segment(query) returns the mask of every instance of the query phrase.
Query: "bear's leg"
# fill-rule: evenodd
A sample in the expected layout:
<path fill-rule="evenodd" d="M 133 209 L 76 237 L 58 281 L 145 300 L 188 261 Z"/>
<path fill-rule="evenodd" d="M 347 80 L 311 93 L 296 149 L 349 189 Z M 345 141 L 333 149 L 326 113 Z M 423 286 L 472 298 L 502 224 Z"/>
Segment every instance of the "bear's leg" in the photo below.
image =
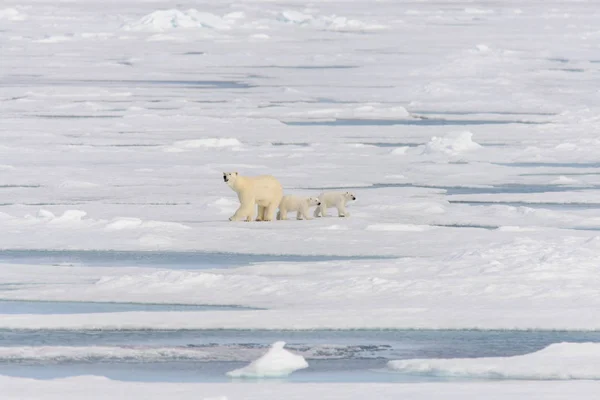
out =
<path fill-rule="evenodd" d="M 279 220 L 287 220 L 287 210 L 284 209 L 280 209 L 280 210 L 277 215 L 278 215 L 277 218 Z"/>
<path fill-rule="evenodd" d="M 265 207 L 259 205 L 258 208 L 258 213 L 256 219 L 256 221 L 264 221 L 264 215 Z"/>
<path fill-rule="evenodd" d="M 327 211 L 327 206 L 322 202 L 321 206 L 319 206 L 320 210 L 320 213 L 322 217 L 326 217 L 328 216 Z"/>
<path fill-rule="evenodd" d="M 336 207 L 338 211 L 338 216 L 341 217 L 349 217 L 350 214 L 346 211 L 344 202 L 341 202 L 337 204 Z"/>
<path fill-rule="evenodd" d="M 279 204 L 279 201 L 271 203 L 269 206 L 266 207 L 264 219 L 266 221 L 273 221 Z"/>
<path fill-rule="evenodd" d="M 309 216 L 308 210 L 309 211 L 308 207 L 303 207 L 305 208 L 301 208 L 297 213 L 297 219 L 299 220 L 303 219 L 305 220 L 309 220 L 313 219 Z"/>
<path fill-rule="evenodd" d="M 233 216 L 228 219 L 231 221 L 239 221 L 243 220 L 247 221 L 251 221 L 253 216 L 254 210 L 254 205 L 255 203 L 253 198 L 249 199 L 246 198 L 241 200 L 240 207 L 236 211 Z"/>
<path fill-rule="evenodd" d="M 314 211 L 313 216 L 316 218 L 320 217 L 320 206 L 317 206 Z"/>

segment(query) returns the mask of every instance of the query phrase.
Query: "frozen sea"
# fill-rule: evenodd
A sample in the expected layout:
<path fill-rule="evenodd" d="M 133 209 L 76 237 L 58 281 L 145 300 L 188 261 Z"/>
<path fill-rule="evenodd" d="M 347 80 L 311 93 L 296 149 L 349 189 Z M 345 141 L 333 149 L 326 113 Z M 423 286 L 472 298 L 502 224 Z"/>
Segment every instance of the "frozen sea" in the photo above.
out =
<path fill-rule="evenodd" d="M 174 2 L 162 0 L 2 0 L 0 9 L 0 385 L 6 398 L 51 399 L 92 398 L 266 399 L 461 398 L 588 398 L 600 389 L 600 176 L 600 50 L 599 7 L 594 1 L 396 1 L 336 0 L 308 3 L 294 0 Z M 251 223 L 228 222 L 238 205 L 236 194 L 222 182 L 222 171 L 276 175 L 287 194 L 316 195 L 325 190 L 351 191 L 358 200 L 349 205 L 350 217 Z M 280 378 L 233 381 L 224 374 L 254 361 L 280 340 L 310 365 Z"/>

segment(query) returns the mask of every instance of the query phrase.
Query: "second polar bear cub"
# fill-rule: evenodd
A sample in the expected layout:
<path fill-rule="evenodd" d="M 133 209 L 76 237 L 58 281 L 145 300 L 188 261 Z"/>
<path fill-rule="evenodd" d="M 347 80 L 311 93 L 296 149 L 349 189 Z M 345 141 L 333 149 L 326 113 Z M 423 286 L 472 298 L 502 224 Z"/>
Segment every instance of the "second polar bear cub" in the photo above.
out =
<path fill-rule="evenodd" d="M 314 216 L 319 218 L 320 216 L 327 217 L 327 208 L 337 208 L 339 217 L 349 217 L 350 215 L 345 208 L 348 201 L 352 201 L 356 199 L 355 195 L 350 192 L 324 192 L 319 195 L 319 199 L 321 203 L 320 206 L 315 209 Z"/>
<path fill-rule="evenodd" d="M 289 195 L 284 196 L 279 205 L 279 211 L 277 214 L 277 220 L 286 220 L 288 212 L 297 212 L 296 219 L 303 219 L 307 220 L 312 219 L 309 215 L 309 208 L 313 206 L 319 206 L 321 203 L 318 198 L 314 197 L 305 197 Z"/>

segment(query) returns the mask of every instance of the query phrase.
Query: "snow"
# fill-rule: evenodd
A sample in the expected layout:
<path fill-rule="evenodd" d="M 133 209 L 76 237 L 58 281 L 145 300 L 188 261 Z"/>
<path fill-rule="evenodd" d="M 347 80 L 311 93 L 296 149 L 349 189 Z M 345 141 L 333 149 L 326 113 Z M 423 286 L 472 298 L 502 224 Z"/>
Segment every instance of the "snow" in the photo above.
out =
<path fill-rule="evenodd" d="M 56 315 L 24 314 L 0 315 L 0 329 L 54 330 L 109 329 L 121 330 L 230 329 L 432 329 L 599 330 L 600 194 L 597 11 L 591 2 L 547 2 L 530 0 L 517 4 L 447 1 L 392 2 L 332 1 L 305 4 L 295 1 L 202 2 L 198 8 L 161 1 L 89 1 L 4 0 L 0 12 L 2 60 L 0 137 L 0 300 L 121 302 L 247 306 L 255 309 L 196 311 L 151 311 Z M 438 398 L 448 393 L 456 397 L 568 395 L 597 393 L 596 383 L 534 383 L 530 386 L 511 382 L 506 385 L 463 383 L 444 386 L 333 386 L 269 389 L 184 385 L 182 398 L 267 398 L 374 397 Z M 239 201 L 222 180 L 222 171 L 276 175 L 287 194 L 316 195 L 325 190 L 350 190 L 358 196 L 351 217 L 265 223 L 229 223 Z M 508 379 L 578 376 L 577 361 L 590 366 L 596 347 L 557 346 L 514 360 L 427 361 L 445 375 L 460 368 L 468 378 L 492 369 Z M 186 357 L 193 361 L 205 360 L 200 351 L 167 348 L 36 347 L 24 345 L 0 349 L 8 360 L 24 356 L 47 363 L 66 355 L 69 360 Z M 131 398 L 133 390 L 98 377 L 44 382 L 1 377 L 0 387 L 44 398 L 74 398 L 82 387 L 98 385 L 92 396 Z M 168 398 L 174 387 L 134 385 L 140 393 Z"/>
<path fill-rule="evenodd" d="M 277 377 L 286 376 L 298 370 L 306 368 L 309 366 L 304 357 L 292 353 L 285 349 L 284 350 L 285 342 L 281 341 L 272 344 L 270 349 L 262 356 L 245 367 L 227 372 L 227 376 L 235 378 L 248 378 L 271 377 Z"/>
<path fill-rule="evenodd" d="M 130 22 L 124 25 L 123 29 L 127 31 L 136 31 L 159 32 L 180 28 L 199 28 L 226 29 L 230 28 L 229 24 L 222 18 L 210 13 L 199 11 L 195 9 L 190 9 L 186 11 L 181 11 L 177 9 L 171 9 L 169 10 L 161 10 L 155 11 L 135 21 Z"/>
<path fill-rule="evenodd" d="M 430 359 L 390 361 L 387 366 L 396 372 L 438 375 L 445 376 L 490 379 L 562 380 L 584 379 L 593 380 L 600 380 L 600 370 L 598 366 L 598 358 L 600 354 L 600 345 L 596 343 L 557 343 L 537 352 L 520 356 L 501 358 L 441 359 Z"/>
<path fill-rule="evenodd" d="M 450 133 L 443 137 L 433 137 L 425 146 L 423 152 L 424 154 L 431 153 L 445 153 L 451 155 L 457 154 L 462 152 L 475 150 L 480 148 L 480 145 L 472 140 L 473 133 L 469 132 L 460 132 L 456 133 Z"/>
<path fill-rule="evenodd" d="M 26 19 L 26 15 L 14 8 L 3 8 L 5 9 L 0 9 L 0 20 L 18 21 L 22 21 Z"/>
<path fill-rule="evenodd" d="M 179 152 L 188 151 L 192 149 L 203 148 L 209 148 L 232 147 L 242 146 L 242 143 L 238 140 L 234 138 L 208 138 L 204 139 L 198 139 L 178 141 L 171 146 L 164 151 L 173 152 Z"/>
<path fill-rule="evenodd" d="M 249 383 L 227 384 L 157 383 L 120 382 L 97 376 L 81 376 L 52 380 L 37 380 L 20 378 L 0 377 L 0 383 L 7 398 L 26 398 L 34 400 L 52 400 L 63 399 L 67 396 L 72 398 L 103 399 L 109 397 L 113 399 L 126 399 L 137 398 L 152 399 L 177 398 L 183 400 L 221 400 L 230 399 L 265 400 L 278 399 L 301 400 L 317 398 L 334 399 L 338 398 L 351 400 L 369 398 L 409 398 L 417 400 L 458 399 L 477 399 L 484 396 L 490 400 L 543 398 L 548 400 L 569 399 L 574 396 L 584 398 L 592 396 L 600 389 L 600 383 L 588 381 L 572 382 L 529 382 L 525 384 L 518 382 L 486 383 L 444 383 L 422 384 L 377 384 L 355 383 L 338 384 L 324 383 L 293 385 L 269 385 Z"/>
<path fill-rule="evenodd" d="M 293 10 L 286 10 L 279 14 L 278 19 L 283 22 L 335 31 L 348 32 L 356 31 L 361 32 L 386 29 L 386 25 L 366 23 L 360 20 L 348 18 L 343 16 L 331 15 L 320 15 L 316 16 Z"/>

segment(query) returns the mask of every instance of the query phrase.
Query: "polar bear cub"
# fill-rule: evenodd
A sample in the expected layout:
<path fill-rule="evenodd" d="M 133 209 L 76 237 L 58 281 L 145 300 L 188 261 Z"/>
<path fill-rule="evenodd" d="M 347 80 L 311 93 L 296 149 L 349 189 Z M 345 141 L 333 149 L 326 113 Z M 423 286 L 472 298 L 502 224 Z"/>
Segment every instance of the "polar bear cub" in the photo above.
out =
<path fill-rule="evenodd" d="M 356 199 L 355 195 L 350 192 L 324 192 L 319 195 L 319 199 L 321 203 L 320 206 L 315 209 L 314 216 L 319 218 L 320 216 L 327 217 L 327 208 L 337 208 L 339 217 L 349 217 L 350 215 L 345 208 L 348 201 L 352 201 Z"/>
<path fill-rule="evenodd" d="M 255 205 L 258 205 L 258 213 L 256 221 L 270 221 L 274 220 L 275 214 L 283 196 L 283 190 L 282 186 L 278 180 L 272 176 L 268 175 L 256 176 L 242 176 L 235 172 L 224 172 L 223 177 L 224 181 L 231 189 L 237 193 L 240 203 L 240 205 L 234 215 L 229 218 L 230 221 L 238 221 L 240 220 L 251 221 L 253 217 L 255 209 Z"/>
<path fill-rule="evenodd" d="M 280 202 L 279 207 L 279 211 L 277 214 L 277 220 L 287 220 L 287 212 L 296 212 L 296 219 L 299 220 L 303 219 L 308 220 L 312 219 L 309 215 L 309 208 L 313 206 L 319 206 L 321 203 L 318 198 L 314 197 L 306 197 L 287 195 L 282 198 L 281 204 Z"/>

